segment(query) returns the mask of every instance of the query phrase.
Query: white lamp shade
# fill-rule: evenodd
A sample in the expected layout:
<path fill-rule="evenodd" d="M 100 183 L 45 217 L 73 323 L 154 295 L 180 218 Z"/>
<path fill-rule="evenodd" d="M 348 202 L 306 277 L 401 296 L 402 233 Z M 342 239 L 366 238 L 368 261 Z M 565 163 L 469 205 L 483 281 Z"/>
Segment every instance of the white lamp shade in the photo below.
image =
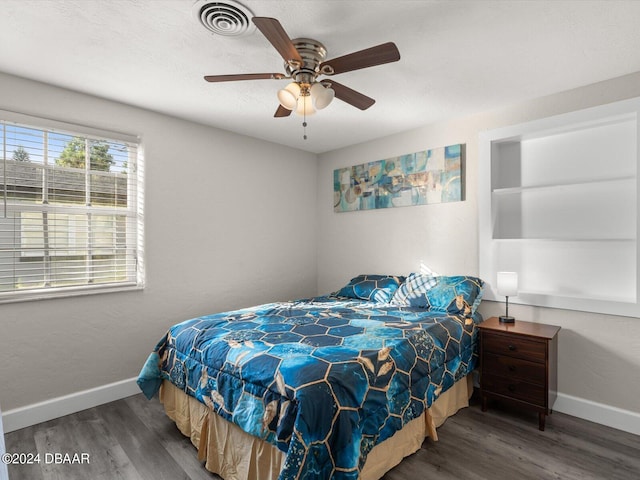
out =
<path fill-rule="evenodd" d="M 497 287 L 498 295 L 505 296 L 505 297 L 512 296 L 517 296 L 518 290 L 518 274 L 515 272 L 497 272 Z"/>
<path fill-rule="evenodd" d="M 297 106 L 296 111 L 295 109 L 296 114 L 301 115 L 309 116 L 315 113 L 315 108 L 313 107 L 313 103 L 312 99 L 310 95 L 305 95 L 307 96 L 302 96 L 298 97 Z"/>
<path fill-rule="evenodd" d="M 283 89 L 278 91 L 278 98 L 280 105 L 289 110 L 294 110 L 297 104 L 297 100 L 300 93 L 300 86 L 296 82 L 292 82 Z"/>
<path fill-rule="evenodd" d="M 326 87 L 320 83 L 316 83 L 311 86 L 310 91 L 311 97 L 313 101 L 313 104 L 316 109 L 320 110 L 328 106 L 334 98 L 335 94 L 334 90 L 330 88 Z"/>

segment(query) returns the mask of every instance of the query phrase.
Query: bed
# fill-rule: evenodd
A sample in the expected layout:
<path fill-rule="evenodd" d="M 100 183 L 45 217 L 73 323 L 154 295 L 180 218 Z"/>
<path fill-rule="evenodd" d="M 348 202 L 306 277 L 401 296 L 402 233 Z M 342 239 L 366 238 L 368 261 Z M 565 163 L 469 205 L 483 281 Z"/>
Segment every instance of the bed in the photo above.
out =
<path fill-rule="evenodd" d="M 483 319 L 476 310 L 482 296 L 483 282 L 478 278 L 466 276 L 449 277 L 412 274 L 405 278 L 389 275 L 359 275 L 334 294 L 287 302 L 277 302 L 239 310 L 203 316 L 174 325 L 159 342 L 144 365 L 137 382 L 148 399 L 159 393 L 167 413 L 193 442 L 206 468 L 228 480 L 249 478 L 259 480 L 379 478 L 405 456 L 417 451 L 426 436 L 437 438 L 435 427 L 460 407 L 468 405 L 470 375 L 476 364 L 477 324 Z"/>

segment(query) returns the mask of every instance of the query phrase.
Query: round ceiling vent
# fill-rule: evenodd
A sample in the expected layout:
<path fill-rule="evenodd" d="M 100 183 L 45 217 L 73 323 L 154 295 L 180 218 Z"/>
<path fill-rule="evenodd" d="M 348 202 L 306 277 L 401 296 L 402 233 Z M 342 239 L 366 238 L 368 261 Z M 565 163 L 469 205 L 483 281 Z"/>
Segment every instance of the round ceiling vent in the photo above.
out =
<path fill-rule="evenodd" d="M 193 13 L 197 19 L 206 29 L 215 34 L 225 36 L 241 36 L 250 34 L 255 30 L 255 26 L 251 20 L 253 13 L 247 8 L 241 4 L 232 0 L 226 0 L 222 2 L 207 0 L 198 0 L 193 7 Z"/>

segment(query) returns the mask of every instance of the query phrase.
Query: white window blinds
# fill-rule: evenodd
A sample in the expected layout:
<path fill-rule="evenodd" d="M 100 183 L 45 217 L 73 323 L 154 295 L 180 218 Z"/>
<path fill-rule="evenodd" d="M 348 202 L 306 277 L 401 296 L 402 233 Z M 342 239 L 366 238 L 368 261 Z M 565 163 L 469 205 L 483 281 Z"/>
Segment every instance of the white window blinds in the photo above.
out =
<path fill-rule="evenodd" d="M 45 297 L 142 286 L 142 200 L 141 164 L 137 142 L 123 139 L 121 135 L 95 135 L 85 133 L 89 129 L 78 127 L 79 133 L 61 128 L 47 128 L 0 119 L 0 249 L 0 301 Z"/>

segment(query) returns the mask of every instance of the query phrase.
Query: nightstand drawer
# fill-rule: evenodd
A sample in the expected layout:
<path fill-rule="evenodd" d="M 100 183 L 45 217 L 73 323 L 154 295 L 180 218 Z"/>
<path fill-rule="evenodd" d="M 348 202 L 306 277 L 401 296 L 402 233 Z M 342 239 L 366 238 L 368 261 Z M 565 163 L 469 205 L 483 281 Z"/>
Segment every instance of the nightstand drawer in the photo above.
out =
<path fill-rule="evenodd" d="M 482 378 L 483 389 L 490 393 L 501 395 L 507 397 L 521 400 L 538 406 L 545 407 L 547 403 L 547 393 L 544 385 L 538 385 L 514 379 L 484 374 Z"/>
<path fill-rule="evenodd" d="M 537 341 L 519 337 L 516 335 L 505 335 L 495 334 L 483 331 L 482 336 L 482 344 L 483 352 L 499 355 L 505 355 L 513 357 L 526 359 L 531 361 L 546 362 L 546 342 L 542 341 Z"/>
<path fill-rule="evenodd" d="M 544 386 L 546 378 L 546 369 L 544 363 L 537 363 L 513 357 L 488 353 L 483 356 L 482 372 L 488 374 L 518 380 L 522 380 Z"/>

